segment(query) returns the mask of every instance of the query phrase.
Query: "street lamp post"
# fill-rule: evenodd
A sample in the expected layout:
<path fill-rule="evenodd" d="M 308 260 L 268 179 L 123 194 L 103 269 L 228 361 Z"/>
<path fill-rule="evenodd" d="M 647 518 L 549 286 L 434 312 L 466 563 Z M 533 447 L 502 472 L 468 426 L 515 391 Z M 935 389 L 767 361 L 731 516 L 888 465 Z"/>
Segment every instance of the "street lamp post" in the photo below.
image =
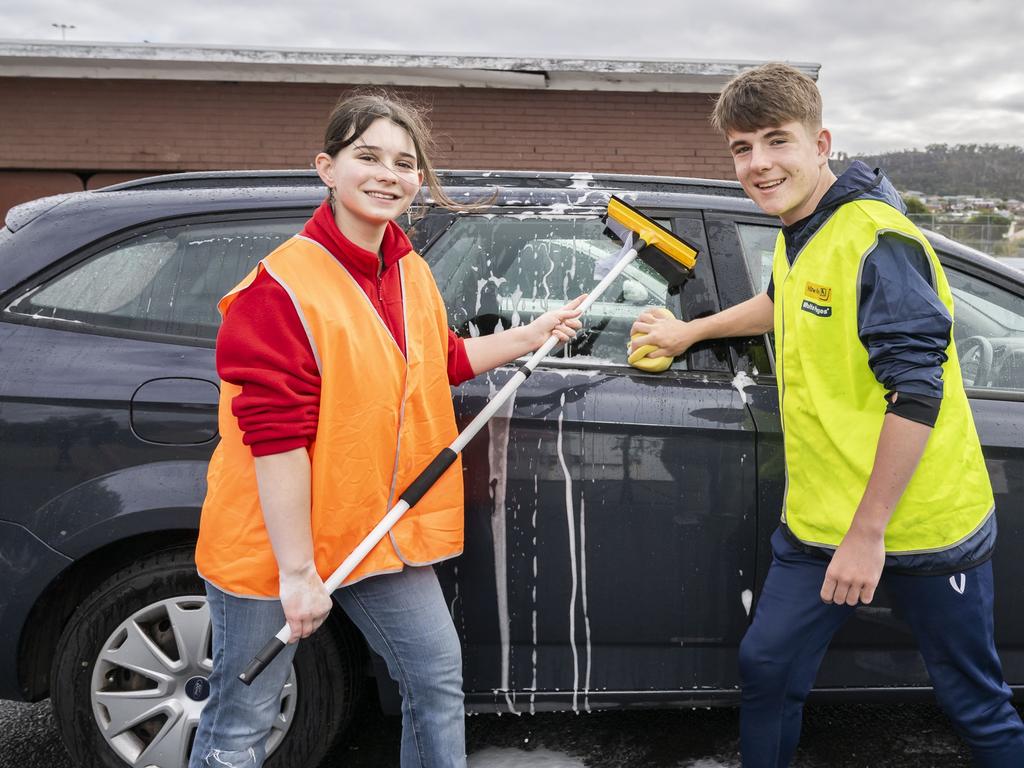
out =
<path fill-rule="evenodd" d="M 76 29 L 75 25 L 72 25 L 60 23 L 52 23 L 51 26 L 60 29 L 62 37 L 62 41 L 66 40 L 66 31 L 70 29 Z"/>

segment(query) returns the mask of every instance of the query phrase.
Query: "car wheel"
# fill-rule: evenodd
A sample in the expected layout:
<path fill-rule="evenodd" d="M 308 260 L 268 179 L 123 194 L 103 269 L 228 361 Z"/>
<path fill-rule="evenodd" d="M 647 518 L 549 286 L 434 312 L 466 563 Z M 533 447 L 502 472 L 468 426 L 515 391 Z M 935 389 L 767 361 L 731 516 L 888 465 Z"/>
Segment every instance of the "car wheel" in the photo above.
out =
<path fill-rule="evenodd" d="M 122 768 L 126 765 L 172 768 L 185 767 L 208 689 L 204 682 L 212 668 L 209 615 L 202 581 L 196 572 L 192 548 L 163 551 L 139 560 L 108 579 L 82 603 L 68 622 L 59 641 L 51 673 L 52 706 L 61 736 L 76 765 L 85 768 Z M 349 724 L 362 685 L 364 663 L 360 642 L 351 626 L 331 621 L 299 646 L 288 682 L 281 696 L 281 711 L 269 738 L 267 768 L 287 768 L 318 765 Z"/>

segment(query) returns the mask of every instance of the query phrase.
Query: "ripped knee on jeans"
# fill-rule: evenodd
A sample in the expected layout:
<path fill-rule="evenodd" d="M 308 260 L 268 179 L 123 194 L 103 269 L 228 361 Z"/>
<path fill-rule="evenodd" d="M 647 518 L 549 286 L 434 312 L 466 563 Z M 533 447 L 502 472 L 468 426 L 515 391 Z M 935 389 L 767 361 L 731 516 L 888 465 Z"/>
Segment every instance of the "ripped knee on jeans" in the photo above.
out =
<path fill-rule="evenodd" d="M 208 749 L 202 759 L 204 764 L 213 768 L 243 768 L 256 765 L 257 761 L 255 749 L 251 747 L 241 751 L 233 751 L 213 749 Z"/>

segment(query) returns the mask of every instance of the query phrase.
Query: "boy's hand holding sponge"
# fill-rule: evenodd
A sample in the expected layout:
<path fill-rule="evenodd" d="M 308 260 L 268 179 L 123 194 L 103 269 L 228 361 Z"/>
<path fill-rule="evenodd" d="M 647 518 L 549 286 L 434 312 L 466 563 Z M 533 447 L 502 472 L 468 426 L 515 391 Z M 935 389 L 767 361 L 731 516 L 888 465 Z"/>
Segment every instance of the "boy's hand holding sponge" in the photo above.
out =
<path fill-rule="evenodd" d="M 643 344 L 628 354 L 627 360 L 630 365 L 644 371 L 657 373 L 667 370 L 675 358 L 670 356 L 647 357 L 651 353 L 658 349 L 658 345 L 650 344 Z M 675 316 L 665 307 L 659 307 L 648 310 L 638 318 L 637 323 L 644 322 L 644 314 L 675 320 Z M 632 331 L 631 342 L 646 335 L 643 331 Z"/>

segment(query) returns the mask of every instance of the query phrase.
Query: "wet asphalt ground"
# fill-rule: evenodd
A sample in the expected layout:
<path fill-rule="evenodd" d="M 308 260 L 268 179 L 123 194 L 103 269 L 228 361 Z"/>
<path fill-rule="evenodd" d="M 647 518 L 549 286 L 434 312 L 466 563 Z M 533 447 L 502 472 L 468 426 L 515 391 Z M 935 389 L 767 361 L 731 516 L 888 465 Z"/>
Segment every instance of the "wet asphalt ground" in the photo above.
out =
<path fill-rule="evenodd" d="M 738 768 L 738 712 L 733 709 L 702 709 L 521 716 L 475 715 L 467 719 L 467 740 L 470 768 L 724 768 Z M 801 745 L 793 768 L 954 768 L 971 765 L 968 755 L 937 708 L 928 704 L 897 704 L 889 705 L 812 705 L 807 708 Z M 0 700 L 0 768 L 75 768 L 63 749 L 50 714 L 49 703 L 20 704 Z M 332 768 L 398 768 L 399 719 L 384 717 L 373 711 L 373 702 L 366 702 L 355 719 L 350 738 L 327 764 Z"/>

